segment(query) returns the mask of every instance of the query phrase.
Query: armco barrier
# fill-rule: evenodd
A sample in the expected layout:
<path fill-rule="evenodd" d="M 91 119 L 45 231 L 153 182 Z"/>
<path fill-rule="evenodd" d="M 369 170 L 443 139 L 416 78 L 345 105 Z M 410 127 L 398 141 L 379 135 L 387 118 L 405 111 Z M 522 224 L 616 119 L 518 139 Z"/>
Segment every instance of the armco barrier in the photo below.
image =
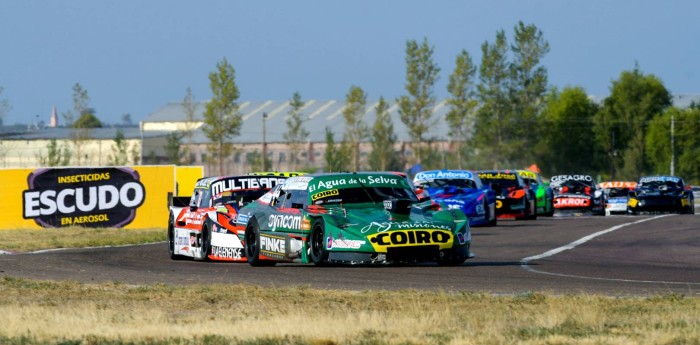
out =
<path fill-rule="evenodd" d="M 202 177 L 203 167 L 178 167 L 171 165 L 161 166 L 106 167 L 80 167 L 25 169 L 0 169 L 0 215 L 3 220 L 0 224 L 0 230 L 63 227 L 67 226 L 141 228 L 166 227 L 168 195 L 176 194 L 178 185 L 183 193 L 191 191 L 197 179 Z"/>

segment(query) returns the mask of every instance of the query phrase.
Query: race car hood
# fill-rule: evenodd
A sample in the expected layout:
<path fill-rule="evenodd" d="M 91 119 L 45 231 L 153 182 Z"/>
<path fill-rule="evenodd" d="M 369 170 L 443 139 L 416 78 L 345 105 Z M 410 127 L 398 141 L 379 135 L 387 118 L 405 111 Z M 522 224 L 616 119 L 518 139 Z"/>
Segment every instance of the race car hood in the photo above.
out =
<path fill-rule="evenodd" d="M 386 247 L 397 243 L 410 245 L 437 244 L 443 249 L 451 248 L 455 245 L 463 245 L 470 242 L 471 236 L 466 217 L 461 211 L 455 212 L 451 210 L 446 211 L 426 212 L 423 208 L 413 205 L 410 214 L 404 215 L 390 212 L 376 205 L 368 204 L 362 206 L 354 205 L 343 207 L 342 211 L 336 209 L 322 216 L 329 226 L 331 236 L 335 239 L 341 238 L 345 241 L 356 241 L 371 244 L 374 249 L 380 252 L 386 251 Z"/>

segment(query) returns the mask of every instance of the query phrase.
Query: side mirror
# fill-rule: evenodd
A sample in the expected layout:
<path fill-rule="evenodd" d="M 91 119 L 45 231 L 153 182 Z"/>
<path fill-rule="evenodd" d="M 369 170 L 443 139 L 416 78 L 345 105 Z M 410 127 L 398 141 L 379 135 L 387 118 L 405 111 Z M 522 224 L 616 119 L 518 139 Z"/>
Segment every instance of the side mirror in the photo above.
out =
<path fill-rule="evenodd" d="M 193 204 L 194 205 L 189 205 L 189 210 L 192 212 L 197 210 L 198 208 L 198 206 Z"/>

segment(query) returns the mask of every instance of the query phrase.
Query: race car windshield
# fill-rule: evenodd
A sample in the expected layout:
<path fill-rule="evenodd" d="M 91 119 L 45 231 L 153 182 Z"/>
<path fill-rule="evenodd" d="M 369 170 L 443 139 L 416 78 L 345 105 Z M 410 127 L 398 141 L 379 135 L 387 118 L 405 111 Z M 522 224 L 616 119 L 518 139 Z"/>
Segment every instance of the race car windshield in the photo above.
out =
<path fill-rule="evenodd" d="M 487 184 L 498 184 L 501 188 L 518 187 L 519 187 L 518 180 L 516 179 L 483 179 L 482 177 L 483 182 Z"/>
<path fill-rule="evenodd" d="M 424 187 L 429 188 L 443 188 L 447 187 L 466 188 L 477 189 L 476 182 L 472 180 L 462 179 L 435 179 L 424 184 Z"/>
<path fill-rule="evenodd" d="M 316 194 L 323 196 L 316 197 L 316 195 L 312 195 L 313 204 L 321 205 L 332 204 L 375 203 L 380 203 L 385 200 L 398 199 L 408 199 L 414 202 L 418 201 L 417 197 L 413 191 L 405 188 L 383 187 L 368 187 L 362 188 L 359 187 L 355 188 L 344 188 L 327 191 L 330 193 L 322 193 Z"/>
<path fill-rule="evenodd" d="M 627 197 L 629 194 L 629 189 L 627 188 L 612 188 L 608 189 L 605 189 L 605 193 L 610 197 Z"/>
<path fill-rule="evenodd" d="M 676 182 L 672 181 L 649 181 L 638 184 L 640 189 L 651 190 L 669 190 L 682 189 Z"/>
<path fill-rule="evenodd" d="M 593 183 L 585 181 L 569 180 L 563 182 L 557 186 L 554 186 L 563 193 L 574 194 L 589 194 L 595 189 L 595 185 Z"/>
<path fill-rule="evenodd" d="M 267 192 L 261 189 L 259 190 L 228 191 L 223 192 L 217 196 L 215 196 L 213 201 L 215 206 L 229 204 L 235 204 L 239 206 L 243 206 L 259 198 Z"/>

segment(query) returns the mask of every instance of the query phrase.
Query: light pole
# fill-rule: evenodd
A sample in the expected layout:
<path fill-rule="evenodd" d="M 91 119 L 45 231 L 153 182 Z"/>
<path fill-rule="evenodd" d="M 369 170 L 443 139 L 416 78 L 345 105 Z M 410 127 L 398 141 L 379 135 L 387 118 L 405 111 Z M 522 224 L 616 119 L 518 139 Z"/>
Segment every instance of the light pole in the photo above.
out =
<path fill-rule="evenodd" d="M 674 133 L 674 116 L 672 113 L 671 118 L 671 126 L 670 130 L 671 138 L 671 155 L 670 170 L 670 174 L 671 176 L 675 176 L 675 167 L 674 163 L 675 159 L 674 140 L 675 142 Z"/>
<path fill-rule="evenodd" d="M 266 142 L 266 125 L 267 113 L 263 111 L 262 118 L 262 170 L 263 172 L 267 171 L 266 162 L 267 153 Z"/>

